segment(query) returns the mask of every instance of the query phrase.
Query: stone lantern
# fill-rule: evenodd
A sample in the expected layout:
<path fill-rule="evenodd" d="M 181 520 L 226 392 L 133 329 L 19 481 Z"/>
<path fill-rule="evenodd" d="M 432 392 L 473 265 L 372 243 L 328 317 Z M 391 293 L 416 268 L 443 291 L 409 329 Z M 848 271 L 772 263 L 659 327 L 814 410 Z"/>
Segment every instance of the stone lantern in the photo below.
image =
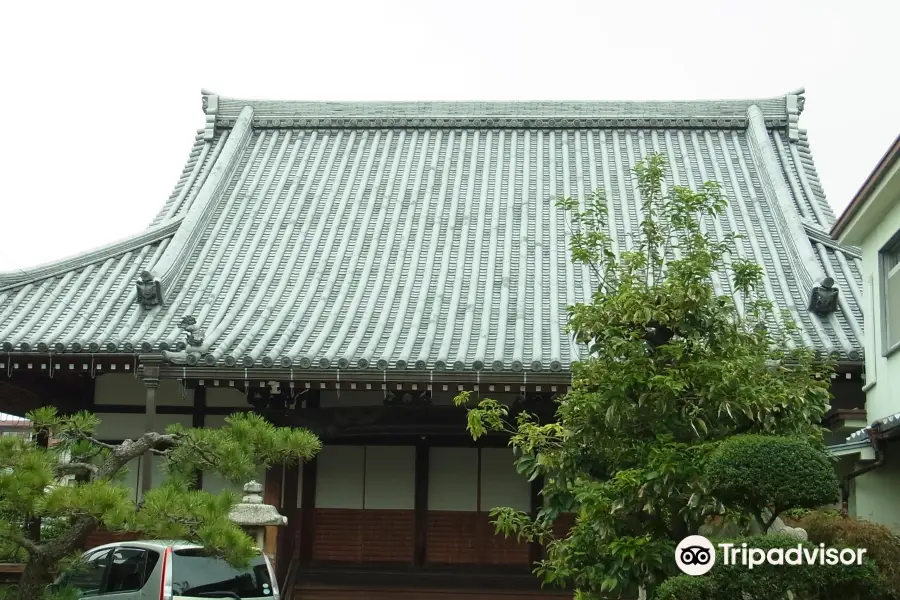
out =
<path fill-rule="evenodd" d="M 244 495 L 241 502 L 233 507 L 230 512 L 229 517 L 232 521 L 244 529 L 249 535 L 255 539 L 258 547 L 265 553 L 266 543 L 265 535 L 267 527 L 284 527 L 287 523 L 287 517 L 281 515 L 274 506 L 263 503 L 263 486 L 255 480 L 250 480 L 243 488 Z M 274 551 L 267 553 L 270 560 L 275 563 Z M 271 547 L 276 548 L 275 540 L 271 540 Z"/>

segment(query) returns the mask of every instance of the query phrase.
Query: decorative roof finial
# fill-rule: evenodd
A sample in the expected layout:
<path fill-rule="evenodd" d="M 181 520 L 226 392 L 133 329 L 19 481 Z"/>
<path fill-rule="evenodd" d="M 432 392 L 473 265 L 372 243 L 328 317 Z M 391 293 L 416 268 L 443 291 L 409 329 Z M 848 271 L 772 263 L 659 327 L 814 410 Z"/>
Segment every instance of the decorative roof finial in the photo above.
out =
<path fill-rule="evenodd" d="M 203 332 L 197 324 L 196 319 L 192 316 L 185 316 L 180 322 L 178 326 L 185 332 L 187 347 L 195 350 L 202 346 L 204 336 Z"/>
<path fill-rule="evenodd" d="M 139 280 L 135 282 L 137 293 L 136 300 L 146 311 L 156 306 L 163 306 L 164 302 L 161 284 L 149 271 L 145 270 L 141 272 Z"/>
<path fill-rule="evenodd" d="M 830 277 L 825 277 L 822 281 L 820 285 L 816 286 L 811 290 L 809 304 L 809 310 L 820 316 L 826 316 L 836 311 L 838 307 L 838 289 L 834 284 L 834 280 Z"/>
<path fill-rule="evenodd" d="M 201 90 L 202 98 L 202 107 L 206 117 L 206 122 L 203 134 L 205 140 L 209 140 L 213 139 L 215 132 L 215 125 L 219 99 L 218 95 L 205 89 Z"/>
<path fill-rule="evenodd" d="M 804 88 L 799 88 L 786 96 L 786 105 L 788 121 L 788 134 L 789 140 L 795 142 L 800 139 L 799 128 L 799 117 L 803 110 L 805 105 Z"/>

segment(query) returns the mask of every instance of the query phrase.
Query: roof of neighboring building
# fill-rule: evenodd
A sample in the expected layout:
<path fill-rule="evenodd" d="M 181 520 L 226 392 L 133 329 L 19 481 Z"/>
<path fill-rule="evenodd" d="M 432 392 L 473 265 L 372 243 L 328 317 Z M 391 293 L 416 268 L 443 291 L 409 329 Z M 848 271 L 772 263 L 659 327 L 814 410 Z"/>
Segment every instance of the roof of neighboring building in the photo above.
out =
<path fill-rule="evenodd" d="M 806 132 L 797 125 L 805 98 L 802 90 L 779 97 L 742 101 L 648 102 L 331 103 L 240 100 L 203 92 L 206 126 L 197 136 L 176 188 L 145 233 L 63 261 L 22 272 L 0 274 L 0 349 L 19 352 L 167 352 L 168 359 L 206 364 L 346 368 L 566 371 L 583 350 L 565 333 L 566 306 L 587 299 L 595 287 L 587 268 L 571 264 L 567 223 L 554 201 L 560 195 L 580 197 L 601 186 L 611 196 L 612 233 L 624 248 L 642 217 L 632 167 L 652 150 L 663 153 L 671 167 L 666 184 L 695 187 L 708 180 L 720 181 L 729 200 L 726 212 L 706 227 L 717 235 L 737 230 L 747 235 L 734 251 L 765 266 L 765 293 L 777 306 L 791 310 L 801 327 L 796 341 L 853 361 L 862 358 L 860 263 L 857 250 L 837 245 L 827 232 L 835 221 L 814 166 Z M 839 311 L 820 318 L 806 309 L 811 289 L 829 275 L 840 289 Z M 136 279 L 145 269 L 160 283 L 165 304 L 146 309 L 137 304 Z M 180 320 L 190 314 L 204 334 L 195 354 L 185 354 Z M 723 272 L 713 279 L 719 292 L 730 294 L 730 278 Z"/>
<path fill-rule="evenodd" d="M 891 146 L 882 157 L 854 197 L 834 224 L 829 235 L 836 239 L 842 235 L 859 212 L 868 201 L 872 193 L 900 158 L 900 135 L 898 135 Z"/>
<path fill-rule="evenodd" d="M 900 425 L 900 411 L 882 418 L 874 420 L 869 426 L 859 429 L 846 438 L 848 442 L 857 442 L 869 439 L 869 432 L 876 427 L 880 427 L 882 434 L 895 429 Z"/>
<path fill-rule="evenodd" d="M 22 417 L 0 412 L 0 429 L 7 428 L 27 428 L 31 426 L 31 422 L 29 420 Z"/>

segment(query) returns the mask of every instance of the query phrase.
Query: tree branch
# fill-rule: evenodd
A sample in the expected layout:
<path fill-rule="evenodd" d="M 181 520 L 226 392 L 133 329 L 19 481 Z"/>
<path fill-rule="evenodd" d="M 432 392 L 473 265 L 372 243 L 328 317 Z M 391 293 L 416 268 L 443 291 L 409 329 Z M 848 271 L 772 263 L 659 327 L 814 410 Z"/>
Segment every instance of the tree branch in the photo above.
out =
<path fill-rule="evenodd" d="M 23 548 L 31 554 L 39 553 L 40 547 L 31 540 L 23 535 L 11 530 L 0 530 L 0 539 L 4 539 L 13 543 Z"/>
<path fill-rule="evenodd" d="M 59 463 L 54 469 L 57 476 L 74 475 L 79 475 L 87 472 L 96 476 L 100 468 L 95 465 L 83 462 L 68 462 L 66 463 Z"/>

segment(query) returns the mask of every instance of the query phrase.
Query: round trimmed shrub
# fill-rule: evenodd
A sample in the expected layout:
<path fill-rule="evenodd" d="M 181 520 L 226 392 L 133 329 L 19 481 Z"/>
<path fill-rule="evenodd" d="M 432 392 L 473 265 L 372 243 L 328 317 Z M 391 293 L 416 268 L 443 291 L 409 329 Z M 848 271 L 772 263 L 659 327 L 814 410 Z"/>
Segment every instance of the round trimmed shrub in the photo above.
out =
<path fill-rule="evenodd" d="M 836 473 L 827 454 L 804 440 L 779 436 L 742 435 L 729 438 L 722 442 L 711 456 L 708 466 L 712 494 L 728 507 L 746 511 L 758 517 L 765 508 L 774 509 L 774 515 L 791 508 L 815 508 L 835 502 L 839 495 L 839 485 Z"/>
<path fill-rule="evenodd" d="M 713 578 L 702 576 L 696 577 L 685 575 L 681 575 L 665 580 L 656 591 L 655 600 L 716 600 Z"/>

